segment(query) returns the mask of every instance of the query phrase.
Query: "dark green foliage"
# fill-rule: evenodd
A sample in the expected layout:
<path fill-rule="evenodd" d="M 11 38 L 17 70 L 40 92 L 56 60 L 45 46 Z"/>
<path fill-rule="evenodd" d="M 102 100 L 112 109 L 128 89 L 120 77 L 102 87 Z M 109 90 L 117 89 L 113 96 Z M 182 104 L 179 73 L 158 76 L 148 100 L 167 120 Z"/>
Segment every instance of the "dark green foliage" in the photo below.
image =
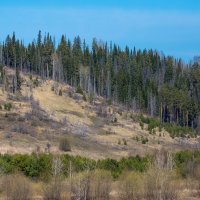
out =
<path fill-rule="evenodd" d="M 148 124 L 148 130 L 150 134 L 155 134 L 155 128 L 158 128 L 160 133 L 163 127 L 169 133 L 172 138 L 177 137 L 185 137 L 187 136 L 196 137 L 198 133 L 196 133 L 198 132 L 190 127 L 183 127 L 178 125 L 167 123 L 160 123 L 157 119 L 148 117 L 144 117 L 143 115 L 139 115 L 140 127 L 143 123 Z"/>
<path fill-rule="evenodd" d="M 140 126 L 143 131 L 144 128 L 144 123 L 142 122 L 140 122 Z"/>
<path fill-rule="evenodd" d="M 37 76 L 33 81 L 33 85 L 34 87 L 38 87 L 39 85 L 39 81 Z"/>
<path fill-rule="evenodd" d="M 144 49 L 129 49 L 128 47 L 121 49 L 118 45 L 99 42 L 94 38 L 92 45 L 87 45 L 84 40 L 83 44 L 79 36 L 75 37 L 72 43 L 66 36 L 62 35 L 61 39 L 56 47 L 51 36 L 48 32 L 43 38 L 41 31 L 39 31 L 36 42 L 32 42 L 25 46 L 22 41 L 16 39 L 15 33 L 8 35 L 3 45 L 3 58 L 5 65 L 16 69 L 16 77 L 19 77 L 19 69 L 23 69 L 39 76 L 44 79 L 53 78 L 53 74 L 61 80 L 68 84 L 77 88 L 77 92 L 83 95 L 85 89 L 89 94 L 90 102 L 93 102 L 95 95 L 102 96 L 108 99 L 108 104 L 112 103 L 110 102 L 123 104 L 129 110 L 136 110 L 149 115 L 158 119 L 160 123 L 168 123 L 174 126 L 188 127 L 200 131 L 200 64 L 192 62 L 186 66 L 182 61 L 169 56 L 165 56 L 156 51 Z M 141 122 L 147 124 L 150 133 L 152 133 L 158 122 L 147 118 L 141 118 Z M 53 70 L 53 62 L 55 65 L 53 54 L 57 55 L 59 62 L 58 66 L 54 66 L 57 71 Z M 0 82 L 3 82 L 3 66 L 0 66 L 0 71 L 2 75 Z M 17 88 L 19 89 L 21 85 L 20 78 L 17 78 Z M 33 81 L 33 85 L 37 87 L 39 83 L 37 78 Z M 173 127 L 176 133 L 171 135 L 181 136 L 181 134 Z M 86 100 L 85 95 L 82 99 Z"/>
<path fill-rule="evenodd" d="M 184 127 L 171 124 L 167 123 L 164 123 L 166 124 L 163 124 L 164 129 L 168 132 L 170 133 L 170 135 L 172 138 L 177 137 L 185 137 L 187 136 L 196 137 L 197 133 L 197 131 L 189 127 Z"/>
<path fill-rule="evenodd" d="M 196 166 L 197 168 L 200 164 L 200 151 L 182 151 L 175 154 L 175 156 L 174 161 L 175 159 L 176 168 L 178 172 L 179 173 L 184 177 L 191 177 L 195 178 L 195 174 Z"/>
<path fill-rule="evenodd" d="M 141 136 L 141 140 L 142 144 L 144 144 L 148 143 L 148 138 L 143 138 L 145 137 Z"/>
<path fill-rule="evenodd" d="M 39 155 L 34 154 L 30 155 L 17 155 L 19 154 L 13 155 L 9 155 L 5 154 L 7 155 L 1 155 L 0 158 L 0 166 L 1 170 L 5 173 L 13 173 L 17 171 L 23 172 L 26 176 L 33 177 L 40 177 L 44 174 L 46 175 L 51 173 L 51 156 L 49 155 L 42 154 L 38 156 Z"/>
<path fill-rule="evenodd" d="M 126 139 L 123 139 L 124 146 L 125 145 L 127 145 L 127 143 Z"/>
<path fill-rule="evenodd" d="M 102 169 L 110 171 L 112 174 L 113 178 L 117 178 L 124 171 L 135 171 L 144 172 L 151 166 L 153 162 L 153 158 L 150 156 L 143 157 L 137 156 L 133 157 L 123 158 L 120 160 L 108 159 L 95 161 L 95 160 L 90 159 L 78 156 L 72 156 L 65 154 L 59 156 L 62 163 L 62 172 L 64 176 L 69 176 L 69 169 L 72 169 L 72 173 L 80 172 L 97 169 Z M 3 154 L 5 155 L 0 155 L 0 169 L 1 173 L 5 174 L 9 174 L 17 172 L 20 172 L 31 178 L 37 178 L 45 180 L 52 175 L 52 167 L 53 155 L 49 154 L 43 154 L 21 155 L 18 154 L 14 155 Z M 177 172 L 184 177 L 195 176 L 195 172 L 196 168 L 200 165 L 200 151 L 184 151 L 173 154 L 175 164 L 174 168 L 176 168 Z"/>
<path fill-rule="evenodd" d="M 113 122 L 113 123 L 117 123 L 118 121 L 117 117 L 114 117 Z"/>
<path fill-rule="evenodd" d="M 3 65 L 1 63 L 0 66 L 0 83 L 2 84 L 3 83 L 4 75 Z"/>
<path fill-rule="evenodd" d="M 133 140 L 137 140 L 135 141 L 140 142 L 143 144 L 149 143 L 147 142 L 149 141 L 147 137 L 141 136 L 140 137 L 136 136 L 137 137 L 133 137 Z"/>
<path fill-rule="evenodd" d="M 134 157 L 125 158 L 118 161 L 113 159 L 98 160 L 98 161 L 78 156 L 71 156 L 66 154 L 62 154 L 60 158 L 62 162 L 62 170 L 64 175 L 69 176 L 69 169 L 71 168 L 73 169 L 73 173 L 78 172 L 97 169 L 102 169 L 110 171 L 115 179 L 125 170 L 133 170 L 142 172 L 146 170 L 151 162 L 152 162 L 152 158 L 148 156 L 142 158 L 138 156 Z M 4 154 L 6 155 L 0 155 L 0 169 L 2 173 L 8 174 L 13 173 L 18 171 L 24 173 L 26 176 L 44 179 L 48 178 L 52 173 L 52 165 L 53 155 L 49 154 L 43 154 L 35 155 L 37 154 L 27 155 L 10 155 Z"/>
<path fill-rule="evenodd" d="M 4 108 L 5 110 L 10 111 L 12 108 L 12 104 L 10 103 L 6 103 L 5 105 L 4 103 Z"/>
<path fill-rule="evenodd" d="M 98 168 L 111 171 L 113 177 L 116 178 L 120 175 L 122 171 L 122 167 L 120 166 L 120 162 L 116 161 L 118 160 L 111 159 L 108 159 L 99 161 L 98 162 L 97 164 Z"/>

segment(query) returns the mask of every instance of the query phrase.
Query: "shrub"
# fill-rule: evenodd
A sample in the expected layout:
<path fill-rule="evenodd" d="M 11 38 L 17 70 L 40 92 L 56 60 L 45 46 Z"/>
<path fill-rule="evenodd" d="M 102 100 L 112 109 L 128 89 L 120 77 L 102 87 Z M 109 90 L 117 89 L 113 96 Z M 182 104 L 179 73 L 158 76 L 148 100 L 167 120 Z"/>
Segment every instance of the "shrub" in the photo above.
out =
<path fill-rule="evenodd" d="M 114 117 L 113 122 L 113 123 L 117 123 L 118 121 L 117 117 Z"/>
<path fill-rule="evenodd" d="M 140 122 L 140 126 L 143 131 L 144 128 L 144 123 L 142 122 Z"/>
<path fill-rule="evenodd" d="M 37 76 L 33 81 L 33 83 L 34 87 L 38 87 L 39 85 L 39 81 Z"/>
<path fill-rule="evenodd" d="M 4 104 L 4 109 L 8 111 L 10 111 L 12 107 L 12 104 L 11 103 L 8 103 Z"/>
<path fill-rule="evenodd" d="M 126 139 L 123 138 L 123 141 L 124 145 L 127 145 L 127 143 Z"/>
<path fill-rule="evenodd" d="M 144 144 L 148 143 L 148 138 L 146 137 L 145 139 L 142 135 L 141 137 L 141 141 L 143 145 Z"/>
<path fill-rule="evenodd" d="M 59 145 L 59 149 L 62 151 L 66 151 L 64 152 L 68 151 L 71 151 L 71 147 L 69 141 L 66 137 L 62 137 L 64 138 L 60 138 Z"/>

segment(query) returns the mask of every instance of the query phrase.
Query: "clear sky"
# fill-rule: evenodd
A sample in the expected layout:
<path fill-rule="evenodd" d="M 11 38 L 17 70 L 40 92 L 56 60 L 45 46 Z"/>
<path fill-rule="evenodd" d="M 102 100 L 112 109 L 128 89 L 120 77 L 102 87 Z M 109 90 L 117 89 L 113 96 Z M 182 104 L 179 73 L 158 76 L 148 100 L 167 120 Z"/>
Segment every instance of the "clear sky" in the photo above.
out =
<path fill-rule="evenodd" d="M 32 41 L 36 36 L 39 29 L 44 33 L 49 32 L 55 36 L 57 41 L 63 33 L 68 37 L 72 39 L 74 36 L 79 35 L 90 43 L 95 36 L 98 40 L 109 41 L 114 41 L 122 47 L 127 46 L 139 48 L 152 48 L 163 52 L 168 55 L 173 55 L 176 57 L 181 57 L 186 61 L 200 54 L 200 0 L 0 0 L 0 41 L 4 40 L 7 35 L 15 31 L 17 36 L 27 42 Z"/>

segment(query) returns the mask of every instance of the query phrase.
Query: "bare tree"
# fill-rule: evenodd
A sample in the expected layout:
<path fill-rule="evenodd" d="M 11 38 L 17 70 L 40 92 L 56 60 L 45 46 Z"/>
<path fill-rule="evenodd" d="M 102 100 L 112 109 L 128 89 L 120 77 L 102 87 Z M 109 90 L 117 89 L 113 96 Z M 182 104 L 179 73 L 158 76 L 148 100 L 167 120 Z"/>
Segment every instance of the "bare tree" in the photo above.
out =
<path fill-rule="evenodd" d="M 44 200 L 61 200 L 62 198 L 62 191 L 63 189 L 61 177 L 63 165 L 60 157 L 58 156 L 57 156 L 53 158 L 52 165 L 52 171 L 53 177 L 50 183 L 48 184 L 43 188 L 44 192 Z"/>
<path fill-rule="evenodd" d="M 17 175 L 19 174 L 15 175 L 10 175 L 5 177 L 3 182 L 4 188 L 3 188 L 5 192 L 6 198 L 10 200 L 31 200 L 32 198 L 32 190 L 30 182 L 28 179 L 21 175 Z"/>
<path fill-rule="evenodd" d="M 63 67 L 61 59 L 57 53 L 55 53 L 52 55 L 53 59 L 53 80 L 60 82 L 64 81 L 63 80 Z"/>

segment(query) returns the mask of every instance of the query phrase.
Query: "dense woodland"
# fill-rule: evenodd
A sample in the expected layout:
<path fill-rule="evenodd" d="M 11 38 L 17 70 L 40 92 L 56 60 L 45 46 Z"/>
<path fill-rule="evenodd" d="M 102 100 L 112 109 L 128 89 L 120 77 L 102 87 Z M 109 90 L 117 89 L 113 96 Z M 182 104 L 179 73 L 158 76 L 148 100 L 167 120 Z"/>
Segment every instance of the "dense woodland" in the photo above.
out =
<path fill-rule="evenodd" d="M 39 75 L 44 79 L 51 79 L 69 84 L 75 87 L 80 87 L 88 93 L 92 97 L 99 95 L 104 97 L 110 102 L 115 102 L 123 104 L 130 110 L 137 112 L 147 113 L 153 117 L 158 117 L 160 121 L 182 126 L 190 127 L 200 129 L 200 66 L 197 61 L 187 65 L 179 59 L 176 59 L 170 56 L 165 56 L 161 53 L 153 50 L 139 49 L 126 47 L 122 50 L 117 44 L 99 42 L 94 38 L 91 46 L 86 44 L 85 40 L 82 41 L 79 36 L 70 41 L 63 34 L 60 41 L 57 45 L 54 38 L 48 33 L 43 36 L 39 30 L 37 39 L 30 43 L 25 45 L 22 41 L 16 38 L 15 33 L 11 36 L 8 36 L 0 47 L 0 62 L 1 66 L 8 66 L 16 69 L 16 72 L 23 71 Z"/>

